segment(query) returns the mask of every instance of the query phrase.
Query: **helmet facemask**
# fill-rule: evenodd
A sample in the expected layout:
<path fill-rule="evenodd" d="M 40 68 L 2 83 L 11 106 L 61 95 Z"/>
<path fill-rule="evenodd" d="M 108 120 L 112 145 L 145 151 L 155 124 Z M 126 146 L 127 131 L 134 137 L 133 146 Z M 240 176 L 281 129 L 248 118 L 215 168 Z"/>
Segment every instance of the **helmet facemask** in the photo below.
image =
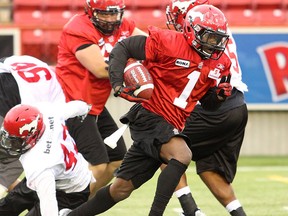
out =
<path fill-rule="evenodd" d="M 173 26 L 173 27 L 176 31 L 181 32 L 183 31 L 182 26 L 180 23 L 184 20 L 184 16 L 180 13 L 182 12 L 174 13 L 167 11 L 166 14 L 167 21 L 166 24 L 168 29 L 172 30 L 171 26 Z M 168 5 L 167 9 L 169 7 Z M 179 20 L 180 20 L 181 20 L 180 22 Z"/>
<path fill-rule="evenodd" d="M 124 9 L 115 9 L 115 8 L 108 11 L 106 11 L 95 9 L 92 14 L 91 20 L 94 25 L 99 31 L 105 35 L 112 35 L 114 31 L 115 31 L 120 27 L 122 20 Z M 107 18 L 114 18 L 115 16 L 115 21 L 108 21 L 105 19 L 104 18 L 108 17 Z"/>
<path fill-rule="evenodd" d="M 228 42 L 229 36 L 228 34 L 217 31 L 203 27 L 199 25 L 197 25 L 193 27 L 195 38 L 192 42 L 192 45 L 201 56 L 206 59 L 211 59 L 215 60 L 219 59 L 224 52 L 227 44 Z"/>
<path fill-rule="evenodd" d="M 5 149 L 8 154 L 12 156 L 17 156 L 23 154 L 29 150 L 31 147 L 32 149 L 32 145 L 27 144 L 27 140 L 29 139 L 29 136 L 25 138 L 16 137 L 14 136 L 10 136 L 8 132 L 2 127 L 0 131 L 0 146 L 4 149 Z"/>

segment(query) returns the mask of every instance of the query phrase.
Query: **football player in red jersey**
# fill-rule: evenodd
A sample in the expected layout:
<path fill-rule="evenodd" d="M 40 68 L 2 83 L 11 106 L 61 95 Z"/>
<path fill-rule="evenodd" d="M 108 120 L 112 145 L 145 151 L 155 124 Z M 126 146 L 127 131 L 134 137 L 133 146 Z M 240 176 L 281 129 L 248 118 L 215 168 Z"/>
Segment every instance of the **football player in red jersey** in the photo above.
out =
<path fill-rule="evenodd" d="M 77 118 L 68 120 L 68 126 L 71 133 L 80 135 L 75 137 L 80 153 L 81 151 L 91 165 L 91 169 L 97 181 L 93 187 L 92 191 L 96 190 L 102 186 L 107 184 L 113 177 L 113 173 L 119 166 L 127 150 L 122 137 L 118 143 L 117 148 L 113 149 L 104 144 L 103 139 L 111 134 L 115 131 L 117 126 L 105 106 L 105 104 L 111 92 L 111 86 L 108 76 L 108 68 L 109 54 L 116 43 L 132 35 L 147 34 L 134 26 L 134 22 L 123 17 L 125 5 L 123 0 L 86 0 L 86 13 L 76 15 L 70 19 L 63 29 L 59 44 L 59 49 L 56 70 L 57 77 L 63 88 L 67 100 L 82 100 L 92 105 L 92 109 L 83 123 L 80 123 Z M 100 122 L 96 125 L 97 117 Z"/>
<path fill-rule="evenodd" d="M 149 27 L 149 36 L 134 36 L 123 40 L 116 45 L 110 55 L 109 70 L 110 80 L 116 95 L 131 101 L 139 102 L 139 98 L 135 98 L 132 93 L 135 87 L 123 87 L 123 73 L 127 60 L 131 58 L 142 60 L 153 78 L 154 86 L 153 94 L 149 100 L 143 100 L 141 104 L 135 104 L 124 118 L 128 121 L 133 144 L 126 154 L 115 179 L 113 183 L 100 189 L 89 201 L 72 211 L 67 215 L 94 215 L 104 212 L 119 202 L 129 197 L 132 192 L 146 182 L 151 179 L 162 163 L 167 163 L 166 168 L 160 173 L 153 203 L 148 216 L 158 216 L 162 215 L 181 177 L 185 172 L 192 158 L 192 153 L 189 148 L 190 142 L 182 132 L 184 128 L 186 119 L 190 114 L 198 101 L 200 100 L 204 109 L 214 110 L 220 107 L 223 101 L 231 94 L 230 75 L 229 71 L 231 63 L 227 55 L 223 54 L 228 41 L 227 22 L 223 13 L 218 9 L 209 5 L 202 5 L 192 9 L 191 14 L 187 14 L 186 30 L 185 34 L 174 31 L 160 29 L 153 27 Z M 217 78 L 221 78 L 221 82 L 217 85 Z"/>
<path fill-rule="evenodd" d="M 248 90 L 246 84 L 242 82 L 242 72 L 238 60 L 236 50 L 236 45 L 230 31 L 228 31 L 230 36 L 228 45 L 225 52 L 231 60 L 232 64 L 230 70 L 231 76 L 231 84 L 233 87 L 232 95 L 226 100 L 218 110 L 211 112 L 204 110 L 201 105 L 197 105 L 187 120 L 183 133 L 189 137 L 192 143 L 191 147 L 193 154 L 192 160 L 196 162 L 197 173 L 216 198 L 226 209 L 232 216 L 244 216 L 246 215 L 240 203 L 237 199 L 231 184 L 235 176 L 237 168 L 237 163 L 244 136 L 248 113 L 243 93 Z M 205 4 L 209 4 L 209 0 L 172 0 L 166 9 L 167 20 L 168 28 L 173 28 L 177 31 L 182 32 L 187 11 L 197 5 Z M 186 180 L 182 178 L 175 193 L 179 199 L 185 215 L 192 215 L 201 216 L 202 214 L 197 211 L 197 206 L 193 198 L 189 187 Z"/>

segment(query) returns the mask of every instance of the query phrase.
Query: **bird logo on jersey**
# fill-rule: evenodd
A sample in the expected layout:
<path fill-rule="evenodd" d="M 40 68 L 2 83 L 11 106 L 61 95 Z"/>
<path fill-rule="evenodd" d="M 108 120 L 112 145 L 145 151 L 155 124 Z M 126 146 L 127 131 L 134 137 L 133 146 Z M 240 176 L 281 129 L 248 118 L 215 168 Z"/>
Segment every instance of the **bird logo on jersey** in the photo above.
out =
<path fill-rule="evenodd" d="M 35 120 L 32 121 L 28 124 L 26 124 L 19 128 L 19 134 L 21 135 L 24 133 L 22 132 L 28 131 L 28 133 L 32 133 L 32 134 L 36 132 L 37 127 L 39 118 L 40 116 L 38 115 Z"/>

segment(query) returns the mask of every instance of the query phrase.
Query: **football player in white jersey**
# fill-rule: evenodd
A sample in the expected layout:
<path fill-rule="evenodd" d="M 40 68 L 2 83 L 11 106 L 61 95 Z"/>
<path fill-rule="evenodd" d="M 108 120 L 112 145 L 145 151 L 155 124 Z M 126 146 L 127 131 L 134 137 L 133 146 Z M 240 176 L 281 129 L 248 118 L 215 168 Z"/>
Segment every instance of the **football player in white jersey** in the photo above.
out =
<path fill-rule="evenodd" d="M 18 104 L 23 103 L 32 105 L 36 102 L 42 102 L 46 101 L 51 102 L 65 102 L 65 96 L 53 70 L 44 62 L 31 56 L 21 55 L 23 56 L 12 56 L 0 59 L 0 125 L 1 125 L 4 117 L 8 111 L 14 106 Z M 13 188 L 13 182 L 18 183 L 17 179 L 23 171 L 23 169 L 18 159 L 18 156 L 12 157 L 14 156 L 7 157 L 7 153 L 0 148 L 0 197 L 4 197 L 9 187 Z"/>
<path fill-rule="evenodd" d="M 23 55 L 19 56 L 11 56 L 0 59 L 0 125 L 9 109 L 18 104 L 23 103 L 32 105 L 39 102 L 48 102 L 55 103 L 62 102 L 64 103 L 66 99 L 61 85 L 56 77 L 55 71 L 48 65 L 44 62 L 31 56 Z M 102 160 L 94 153 L 98 150 L 94 146 L 95 142 L 100 142 L 104 144 L 102 140 L 114 132 L 118 128 L 116 123 L 105 107 L 98 117 L 97 123 L 93 122 L 93 128 L 86 124 L 91 123 L 89 115 L 83 123 L 76 118 L 69 119 L 66 123 L 72 137 L 75 139 L 78 149 L 89 163 L 89 167 L 93 170 L 98 165 L 94 165 L 96 160 Z M 14 187 L 19 182 L 17 179 L 23 171 L 21 164 L 18 160 L 18 156 L 7 156 L 6 152 L 0 149 L 0 198 L 5 196 L 7 191 Z M 112 162 L 119 159 L 120 155 L 125 154 L 126 149 L 124 141 L 122 137 L 118 142 L 119 148 L 112 149 L 103 145 L 103 149 L 107 150 L 109 158 Z M 97 182 L 98 184 L 105 183 L 108 179 L 100 177 Z M 85 124 L 90 130 L 84 133 L 82 128 Z M 97 125 L 97 132 L 89 133 L 89 131 L 94 130 Z M 112 172 L 108 171 L 107 175 L 113 177 Z M 93 172 L 98 174 L 98 172 Z"/>
<path fill-rule="evenodd" d="M 242 72 L 238 60 L 236 50 L 236 45 L 230 30 L 228 29 L 230 35 L 228 44 L 225 50 L 225 52 L 230 59 L 232 63 L 230 70 L 231 76 L 231 85 L 234 87 L 232 93 L 217 111 L 211 112 L 206 111 L 198 104 L 187 120 L 183 133 L 191 139 L 193 156 L 192 160 L 196 162 L 197 173 L 216 198 L 226 209 L 230 215 L 237 216 L 244 216 L 246 215 L 241 204 L 237 199 L 231 184 L 236 174 L 237 164 L 238 159 L 244 136 L 245 128 L 247 123 L 248 113 L 244 98 L 244 92 L 248 91 L 246 84 L 242 82 Z M 167 23 L 168 28 L 173 28 L 177 31 L 185 33 L 185 25 L 184 21 L 187 13 L 190 9 L 198 5 L 209 4 L 209 0 L 172 0 L 166 9 Z M 175 192 L 179 200 L 184 211 L 182 215 L 201 216 L 206 216 L 198 208 L 193 198 L 189 187 L 183 177 Z"/>
<path fill-rule="evenodd" d="M 3 121 L 0 131 L 0 146 L 11 156 L 20 155 L 19 160 L 23 166 L 26 179 L 18 184 L 7 196 L 0 201 L 0 215 L 18 215 L 26 208 L 30 210 L 28 215 L 57 216 L 62 208 L 74 208 L 88 200 L 90 192 L 89 186 L 94 177 L 88 167 L 88 163 L 77 149 L 75 142 L 68 132 L 68 130 L 65 124 L 65 120 L 78 116 L 85 118 L 91 107 L 82 101 L 72 101 L 67 103 L 46 103 L 35 106 L 21 104 L 17 105 L 8 111 Z M 36 192 L 39 200 L 35 200 L 27 198 L 23 190 L 26 186 Z"/>

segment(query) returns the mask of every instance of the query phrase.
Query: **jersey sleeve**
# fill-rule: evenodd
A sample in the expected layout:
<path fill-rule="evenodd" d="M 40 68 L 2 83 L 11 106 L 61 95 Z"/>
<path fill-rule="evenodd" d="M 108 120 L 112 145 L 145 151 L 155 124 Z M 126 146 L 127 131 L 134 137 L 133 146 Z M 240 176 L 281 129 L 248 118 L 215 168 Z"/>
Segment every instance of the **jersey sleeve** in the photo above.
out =
<path fill-rule="evenodd" d="M 145 50 L 146 54 L 146 60 L 153 60 L 157 59 L 157 54 L 160 53 L 159 47 L 161 46 L 159 41 L 162 41 L 160 40 L 159 39 L 159 35 L 155 29 L 153 29 L 149 28 L 149 37 L 147 37 L 146 42 Z"/>
<path fill-rule="evenodd" d="M 87 44 L 94 44 L 96 43 L 94 42 L 99 40 L 96 38 L 100 38 L 100 37 L 89 19 L 85 15 L 81 14 L 83 15 L 75 15 L 68 24 L 64 27 L 63 32 L 61 38 L 61 42 L 65 41 L 66 44 L 70 51 L 72 51 L 74 55 L 75 53 L 80 46 Z"/>
<path fill-rule="evenodd" d="M 87 105 L 87 103 L 83 101 L 78 100 L 74 100 L 67 103 L 61 104 L 59 108 L 59 112 L 61 113 L 61 116 L 63 116 L 64 120 L 68 120 L 66 119 L 71 118 L 78 116 L 82 116 L 87 115 L 90 109 L 89 105 Z"/>
<path fill-rule="evenodd" d="M 55 178 L 52 170 L 48 169 L 44 171 L 36 178 L 34 180 L 31 184 L 30 187 L 36 191 L 40 201 L 40 207 L 41 215 L 44 216 L 58 215 L 58 208 L 56 196 L 56 187 Z"/>

